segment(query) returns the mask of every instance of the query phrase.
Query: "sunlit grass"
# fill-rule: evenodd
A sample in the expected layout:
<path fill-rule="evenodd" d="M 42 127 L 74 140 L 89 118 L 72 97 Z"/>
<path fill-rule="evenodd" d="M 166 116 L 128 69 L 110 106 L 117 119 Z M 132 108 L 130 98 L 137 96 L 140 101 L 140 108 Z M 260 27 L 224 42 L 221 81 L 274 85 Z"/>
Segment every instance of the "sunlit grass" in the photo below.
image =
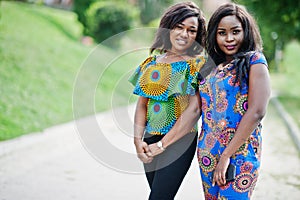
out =
<path fill-rule="evenodd" d="M 96 84 L 90 81 L 96 76 L 93 70 L 86 74 L 83 81 L 77 86 L 81 93 L 75 98 L 84 99 L 88 91 L 95 90 L 96 105 L 88 105 L 82 99 L 82 104 L 78 105 L 80 110 L 75 117 L 80 117 L 102 111 L 110 108 L 111 96 L 112 91 L 116 91 L 120 100 L 116 105 L 121 105 L 128 101 L 128 95 L 123 87 L 116 88 L 115 83 L 120 77 L 135 67 L 138 57 L 132 55 L 123 59 L 121 63 L 116 63 L 118 66 L 107 67 L 105 62 L 101 58 L 117 56 L 117 53 L 106 47 L 100 46 L 96 48 L 93 46 L 88 47 L 81 44 L 80 40 L 81 26 L 77 21 L 75 13 L 36 5 L 12 2 L 1 2 L 0 37 L 0 92 L 1 96 L 0 101 L 0 140 L 4 140 L 16 137 L 25 134 L 33 132 L 39 132 L 48 127 L 68 121 L 73 120 L 73 98 L 74 84 L 78 73 L 87 60 L 98 70 L 107 68 L 106 73 L 101 75 L 101 79 L 105 82 Z M 90 53 L 97 51 L 97 59 L 89 58 Z"/>

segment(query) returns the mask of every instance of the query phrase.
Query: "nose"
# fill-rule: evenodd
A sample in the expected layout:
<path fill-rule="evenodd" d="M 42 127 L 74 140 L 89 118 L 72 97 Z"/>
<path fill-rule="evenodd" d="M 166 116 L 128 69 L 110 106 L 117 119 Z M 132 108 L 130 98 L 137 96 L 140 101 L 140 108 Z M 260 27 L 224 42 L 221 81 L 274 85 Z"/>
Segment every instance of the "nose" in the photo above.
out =
<path fill-rule="evenodd" d="M 227 33 L 226 41 L 232 41 L 234 37 L 233 36 L 233 35 L 229 33 L 228 35 Z"/>
<path fill-rule="evenodd" d="M 186 29 L 182 29 L 180 34 L 183 38 L 187 38 L 188 36 L 188 30 Z"/>

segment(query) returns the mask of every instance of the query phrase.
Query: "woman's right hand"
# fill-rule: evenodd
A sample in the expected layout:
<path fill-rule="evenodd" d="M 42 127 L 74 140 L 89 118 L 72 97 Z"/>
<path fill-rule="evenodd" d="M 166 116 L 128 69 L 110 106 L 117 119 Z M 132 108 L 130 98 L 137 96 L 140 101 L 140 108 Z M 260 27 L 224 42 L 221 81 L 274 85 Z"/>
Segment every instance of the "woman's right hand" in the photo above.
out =
<path fill-rule="evenodd" d="M 139 140 L 135 140 L 134 144 L 135 144 L 137 155 L 140 160 L 144 163 L 148 163 L 152 162 L 153 158 L 152 154 L 149 148 L 148 144 L 140 139 Z"/>

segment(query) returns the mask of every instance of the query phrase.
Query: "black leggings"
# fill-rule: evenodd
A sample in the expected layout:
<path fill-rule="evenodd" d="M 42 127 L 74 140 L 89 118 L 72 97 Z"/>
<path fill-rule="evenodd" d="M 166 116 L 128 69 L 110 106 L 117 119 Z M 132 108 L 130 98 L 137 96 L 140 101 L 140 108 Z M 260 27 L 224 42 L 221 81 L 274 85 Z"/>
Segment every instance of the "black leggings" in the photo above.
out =
<path fill-rule="evenodd" d="M 152 162 L 148 164 L 144 164 L 146 175 L 151 191 L 149 196 L 149 200 L 173 200 L 188 170 L 189 169 L 195 153 L 197 141 L 197 133 L 190 133 L 185 136 L 175 143 L 171 145 L 161 154 L 155 157 Z M 163 136 L 157 136 L 159 135 L 152 136 L 146 133 L 144 140 L 146 143 L 151 144 L 161 140 Z"/>

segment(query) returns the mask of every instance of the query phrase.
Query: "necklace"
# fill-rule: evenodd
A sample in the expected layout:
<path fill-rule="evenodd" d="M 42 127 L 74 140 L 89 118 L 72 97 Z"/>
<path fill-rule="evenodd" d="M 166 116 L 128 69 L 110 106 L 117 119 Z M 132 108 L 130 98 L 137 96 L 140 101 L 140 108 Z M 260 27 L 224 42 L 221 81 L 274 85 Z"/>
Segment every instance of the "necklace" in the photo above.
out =
<path fill-rule="evenodd" d="M 164 54 L 162 54 L 159 56 L 157 61 L 163 63 L 169 63 L 176 62 L 187 59 L 184 57 L 188 55 L 187 53 L 179 54 L 168 51 Z"/>

